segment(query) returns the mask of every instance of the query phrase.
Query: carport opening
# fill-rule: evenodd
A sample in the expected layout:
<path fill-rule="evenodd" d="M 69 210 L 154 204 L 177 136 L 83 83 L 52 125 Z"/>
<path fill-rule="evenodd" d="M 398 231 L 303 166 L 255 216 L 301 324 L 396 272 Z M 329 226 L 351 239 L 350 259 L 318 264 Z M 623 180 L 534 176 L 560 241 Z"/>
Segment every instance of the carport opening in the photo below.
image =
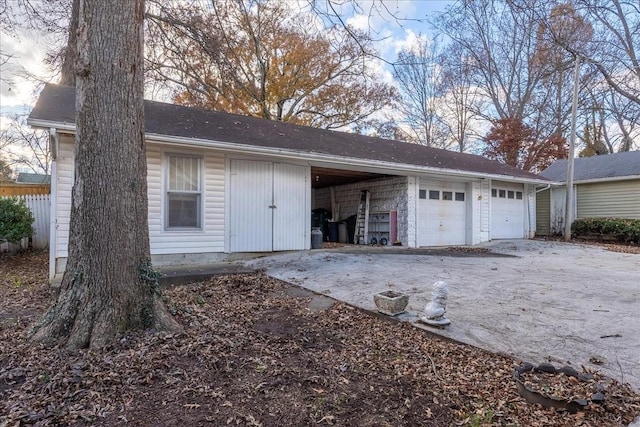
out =
<path fill-rule="evenodd" d="M 317 167 L 311 167 L 311 185 L 314 190 L 346 185 L 371 180 L 383 178 L 388 175 L 378 174 L 367 172 L 333 169 Z"/>
<path fill-rule="evenodd" d="M 311 221 L 311 227 L 320 227 L 323 233 L 323 239 L 324 243 L 353 244 L 359 240 L 362 243 L 392 245 L 397 239 L 397 213 L 403 193 L 397 189 L 406 187 L 406 178 L 390 175 L 362 171 L 316 167 L 311 167 L 312 204 Z M 367 190 L 369 194 L 369 206 L 366 238 L 353 240 L 356 233 L 358 212 L 363 195 L 362 190 Z"/>

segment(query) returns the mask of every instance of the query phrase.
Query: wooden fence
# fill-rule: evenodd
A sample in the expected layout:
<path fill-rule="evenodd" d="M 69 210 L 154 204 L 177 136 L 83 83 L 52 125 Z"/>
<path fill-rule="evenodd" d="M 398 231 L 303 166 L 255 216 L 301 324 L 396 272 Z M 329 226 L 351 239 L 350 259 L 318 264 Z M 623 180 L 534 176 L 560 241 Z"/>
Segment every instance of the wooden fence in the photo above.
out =
<path fill-rule="evenodd" d="M 13 183 L 0 183 L 0 197 L 7 196 L 18 196 L 31 195 L 50 194 L 50 184 L 35 184 Z"/>
<path fill-rule="evenodd" d="M 18 198 L 23 199 L 31 211 L 35 219 L 33 226 L 35 232 L 31 239 L 27 238 L 23 239 L 20 243 L 20 247 L 24 249 L 29 248 L 30 242 L 33 248 L 45 248 L 49 245 L 50 229 L 50 222 L 51 206 L 49 193 L 48 194 L 34 195 L 17 196 Z M 0 246 L 0 252 L 7 252 L 10 248 L 10 244 L 3 242 Z"/>

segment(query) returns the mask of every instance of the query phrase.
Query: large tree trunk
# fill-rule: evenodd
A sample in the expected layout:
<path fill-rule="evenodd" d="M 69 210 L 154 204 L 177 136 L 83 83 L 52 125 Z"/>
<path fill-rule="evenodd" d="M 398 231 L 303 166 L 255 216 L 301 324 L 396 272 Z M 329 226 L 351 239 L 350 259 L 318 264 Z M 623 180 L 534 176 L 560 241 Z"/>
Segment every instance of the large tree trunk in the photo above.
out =
<path fill-rule="evenodd" d="M 161 301 L 155 278 L 151 268 L 147 216 L 147 196 L 143 96 L 142 29 L 145 0 L 85 1 L 80 2 L 79 12 L 76 114 L 75 171 L 70 223 L 69 255 L 58 298 L 35 332 L 33 339 L 53 344 L 58 343 L 70 348 L 103 347 L 124 330 L 151 327 L 174 330 L 179 326 L 167 312 Z"/>

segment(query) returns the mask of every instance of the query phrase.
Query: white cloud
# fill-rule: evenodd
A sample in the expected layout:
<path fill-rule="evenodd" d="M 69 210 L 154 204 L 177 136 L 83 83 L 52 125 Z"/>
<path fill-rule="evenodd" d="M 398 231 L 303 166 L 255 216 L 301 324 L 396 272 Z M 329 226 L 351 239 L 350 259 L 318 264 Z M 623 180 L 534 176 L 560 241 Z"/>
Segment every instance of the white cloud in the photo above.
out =
<path fill-rule="evenodd" d="M 32 31 L 18 30 L 16 36 L 0 33 L 3 54 L 12 56 L 2 67 L 2 80 L 0 84 L 0 105 L 4 114 L 7 110 L 13 110 L 35 103 L 35 92 L 38 84 L 34 79 L 47 81 L 53 75 L 44 62 L 49 44 L 45 37 L 40 37 Z"/>
<path fill-rule="evenodd" d="M 405 37 L 402 39 L 395 39 L 394 48 L 396 54 L 397 54 L 404 50 L 411 51 L 417 49 L 419 45 L 425 41 L 430 39 L 427 35 L 423 34 L 419 34 L 410 29 L 405 31 Z"/>

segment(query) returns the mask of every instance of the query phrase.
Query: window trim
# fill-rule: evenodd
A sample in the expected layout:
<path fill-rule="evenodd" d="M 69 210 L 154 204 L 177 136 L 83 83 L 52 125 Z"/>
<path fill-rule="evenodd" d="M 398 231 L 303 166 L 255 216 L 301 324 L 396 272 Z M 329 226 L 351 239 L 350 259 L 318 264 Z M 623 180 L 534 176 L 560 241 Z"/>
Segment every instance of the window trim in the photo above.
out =
<path fill-rule="evenodd" d="M 169 232 L 200 231 L 204 230 L 204 211 L 204 156 L 197 154 L 173 152 L 165 152 L 163 158 L 163 174 L 164 174 L 162 206 L 163 212 L 163 224 L 164 230 Z M 197 194 L 197 226 L 193 227 L 189 226 L 169 226 L 169 194 L 175 194 L 179 195 L 188 194 Z M 198 172 L 197 182 L 198 190 L 170 190 L 170 160 L 172 157 L 179 158 L 189 158 L 197 160 Z"/>

